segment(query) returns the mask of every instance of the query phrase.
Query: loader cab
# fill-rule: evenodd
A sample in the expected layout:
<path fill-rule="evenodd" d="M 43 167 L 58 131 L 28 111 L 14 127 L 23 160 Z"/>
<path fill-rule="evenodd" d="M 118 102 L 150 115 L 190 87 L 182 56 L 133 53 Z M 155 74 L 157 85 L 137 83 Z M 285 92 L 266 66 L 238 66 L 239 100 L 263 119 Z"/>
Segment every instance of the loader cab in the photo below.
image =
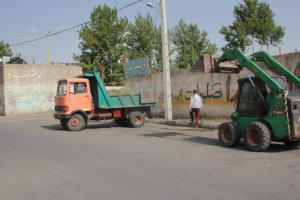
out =
<path fill-rule="evenodd" d="M 250 77 L 251 81 L 247 78 L 239 79 L 238 81 L 239 95 L 238 97 L 236 111 L 238 112 L 240 117 L 256 117 L 261 118 L 267 116 L 269 110 L 266 99 L 271 90 L 259 77 Z M 285 77 L 279 76 L 270 77 L 279 84 L 286 90 L 287 88 L 287 83 Z M 252 81 L 253 83 L 250 82 Z"/>
<path fill-rule="evenodd" d="M 267 111 L 262 104 L 259 94 L 257 90 L 252 84 L 249 78 L 244 78 L 238 80 L 239 93 L 236 110 L 239 114 L 240 117 L 261 117 L 266 115 Z M 254 83 L 264 97 L 267 95 L 267 88 L 263 81 L 257 77 L 251 77 L 252 82 Z"/>

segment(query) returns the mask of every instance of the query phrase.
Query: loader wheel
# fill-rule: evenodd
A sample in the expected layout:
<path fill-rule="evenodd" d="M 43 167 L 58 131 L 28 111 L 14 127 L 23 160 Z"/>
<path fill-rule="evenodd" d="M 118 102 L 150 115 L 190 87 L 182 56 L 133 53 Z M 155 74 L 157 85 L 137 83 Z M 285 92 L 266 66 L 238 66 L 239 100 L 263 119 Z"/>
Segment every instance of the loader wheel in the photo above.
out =
<path fill-rule="evenodd" d="M 250 123 L 247 130 L 244 135 L 244 138 L 245 144 L 248 149 L 252 151 L 259 152 L 264 151 L 270 146 L 271 140 L 271 134 L 269 128 L 264 124 L 260 122 L 252 122 L 254 123 Z"/>
<path fill-rule="evenodd" d="M 218 133 L 219 140 L 223 146 L 228 147 L 232 147 L 237 146 L 240 141 L 240 137 L 239 133 L 235 124 L 231 122 L 227 122 L 229 123 L 224 123 L 220 125 Z"/>
<path fill-rule="evenodd" d="M 68 130 L 67 124 L 67 120 L 65 119 L 61 119 L 60 122 L 61 127 L 65 130 Z"/>
<path fill-rule="evenodd" d="M 83 129 L 84 127 L 85 129 L 86 124 L 84 119 L 82 115 L 78 114 L 75 114 L 68 120 L 66 125 L 67 125 L 68 130 L 73 131 L 79 131 Z"/>
<path fill-rule="evenodd" d="M 299 148 L 300 142 L 300 140 L 285 140 L 287 141 L 283 141 L 286 146 L 293 148 Z"/>
<path fill-rule="evenodd" d="M 138 111 L 133 111 L 135 112 L 130 113 L 128 117 L 129 119 L 129 125 L 134 128 L 137 128 L 142 127 L 145 121 L 145 117 L 144 114 Z"/>
<path fill-rule="evenodd" d="M 126 118 L 117 118 L 116 120 L 115 118 L 115 123 L 119 126 L 124 127 L 128 127 L 128 119 Z"/>

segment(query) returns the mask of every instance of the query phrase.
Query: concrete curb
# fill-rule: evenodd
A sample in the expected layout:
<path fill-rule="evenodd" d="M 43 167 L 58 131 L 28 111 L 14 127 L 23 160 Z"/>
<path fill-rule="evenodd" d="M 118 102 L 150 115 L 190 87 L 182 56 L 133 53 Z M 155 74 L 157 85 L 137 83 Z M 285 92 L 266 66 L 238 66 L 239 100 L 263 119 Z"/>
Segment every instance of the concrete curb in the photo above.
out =
<path fill-rule="evenodd" d="M 181 120 L 173 120 L 157 119 L 146 119 L 146 123 L 155 123 L 168 125 L 173 126 L 179 126 L 190 127 L 194 127 L 194 125 L 193 123 Z M 215 129 L 219 129 L 218 128 L 220 124 L 206 123 L 199 123 L 199 128 Z"/>

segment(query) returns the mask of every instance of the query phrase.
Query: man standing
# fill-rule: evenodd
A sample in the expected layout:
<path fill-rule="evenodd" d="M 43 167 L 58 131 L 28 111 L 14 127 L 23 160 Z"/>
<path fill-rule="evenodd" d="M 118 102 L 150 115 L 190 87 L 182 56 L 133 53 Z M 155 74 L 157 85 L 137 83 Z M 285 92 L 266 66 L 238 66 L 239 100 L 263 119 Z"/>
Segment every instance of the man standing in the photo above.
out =
<path fill-rule="evenodd" d="M 192 123 L 194 120 L 195 124 L 195 127 L 198 128 L 199 115 L 201 107 L 202 107 L 203 103 L 203 99 L 198 95 L 196 90 L 193 91 L 193 97 L 192 95 L 190 99 L 190 103 L 189 110 Z"/>

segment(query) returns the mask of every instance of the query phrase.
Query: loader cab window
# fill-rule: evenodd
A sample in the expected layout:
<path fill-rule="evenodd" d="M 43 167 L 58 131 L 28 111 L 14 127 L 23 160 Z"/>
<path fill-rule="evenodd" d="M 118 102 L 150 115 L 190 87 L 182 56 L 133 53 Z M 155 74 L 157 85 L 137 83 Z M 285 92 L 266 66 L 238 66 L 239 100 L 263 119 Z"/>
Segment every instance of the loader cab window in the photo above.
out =
<path fill-rule="evenodd" d="M 262 117 L 266 115 L 267 115 L 268 110 L 265 108 L 257 90 L 252 84 L 247 77 L 238 81 L 239 83 L 239 96 L 236 110 L 239 112 L 240 116 L 243 117 Z M 252 78 L 252 80 L 264 98 L 265 97 L 267 96 L 267 89 L 265 84 L 260 79 L 256 78 Z"/>
<path fill-rule="evenodd" d="M 57 92 L 57 96 L 65 96 L 67 93 L 67 84 L 66 80 L 63 80 L 58 82 Z"/>
<path fill-rule="evenodd" d="M 79 83 L 70 83 L 70 89 L 69 87 L 70 91 L 69 89 L 70 92 L 68 93 L 73 94 L 82 94 L 87 93 L 87 87 L 85 82 L 81 82 Z"/>
<path fill-rule="evenodd" d="M 286 90 L 288 89 L 287 81 L 286 81 L 285 77 L 279 76 L 275 76 L 277 77 L 270 77 L 275 81 L 281 86 L 282 86 L 283 89 Z"/>

